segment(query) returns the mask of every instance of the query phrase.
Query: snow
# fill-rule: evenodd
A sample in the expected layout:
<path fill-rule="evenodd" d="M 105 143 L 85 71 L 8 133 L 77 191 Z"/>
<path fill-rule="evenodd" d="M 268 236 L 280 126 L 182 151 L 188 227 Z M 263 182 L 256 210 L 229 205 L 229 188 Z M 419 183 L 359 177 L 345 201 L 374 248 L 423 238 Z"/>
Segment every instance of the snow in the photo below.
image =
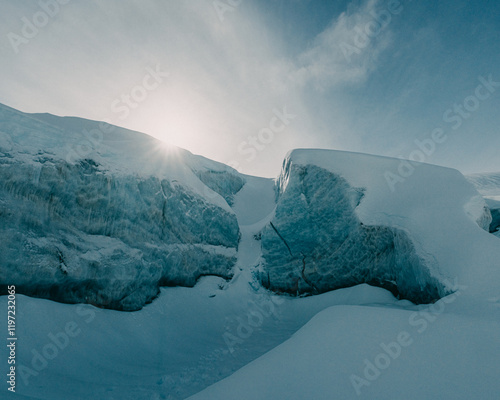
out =
<path fill-rule="evenodd" d="M 219 278 L 205 277 L 193 288 L 162 288 L 160 296 L 140 311 L 129 313 L 100 309 L 92 306 L 64 304 L 18 295 L 16 301 L 18 316 L 17 335 L 20 339 L 17 350 L 18 368 L 22 365 L 38 373 L 32 377 L 26 369 L 23 374 L 17 370 L 17 392 L 29 398 L 53 400 L 107 399 L 134 400 L 167 399 L 183 399 L 226 377 L 287 339 L 319 311 L 334 304 L 392 304 L 396 301 L 386 290 L 365 286 L 360 286 L 307 298 L 280 298 L 261 291 L 255 293 L 247 283 L 243 292 L 238 284 L 232 285 Z M 42 354 L 44 347 L 52 342 L 48 335 L 63 332 L 68 322 L 75 322 L 81 332 L 40 371 L 32 368 L 33 350 Z M 240 321 L 247 321 L 250 311 L 260 312 L 263 317 L 261 325 L 254 323 L 253 331 L 230 348 L 222 336 L 228 332 L 237 337 Z M 6 295 L 0 298 L 0 308 L 7 309 Z M 2 319 L 0 329 L 6 333 L 6 321 Z M 5 348 L 1 347 L 0 356 L 5 359 Z M 0 368 L 3 373 L 6 364 Z"/>
<path fill-rule="evenodd" d="M 499 237 L 500 237 L 500 173 L 484 173 L 482 174 L 475 174 L 467 176 L 468 179 L 484 197 L 487 205 L 491 212 L 493 219 L 489 228 L 490 232 Z"/>
<path fill-rule="evenodd" d="M 211 274 L 227 278 L 232 277 L 239 237 L 238 221 L 228 203 L 244 184 L 244 178 L 231 168 L 177 148 L 170 147 L 147 135 L 100 123 L 76 118 L 63 118 L 47 115 L 28 115 L 0 105 L 2 136 L 0 143 L 0 196 L 2 203 L 0 237 L 5 248 L 0 255 L 0 281 L 16 284 L 23 293 L 68 302 L 86 302 L 115 309 L 136 310 L 156 297 L 160 285 L 193 285 L 200 276 Z"/>
<path fill-rule="evenodd" d="M 232 375 L 189 399 L 194 400 L 257 399 L 267 400 L 276 399 L 371 399 L 497 399 L 500 388 L 498 373 L 500 369 L 500 341 L 498 334 L 500 323 L 496 320 L 469 318 L 446 312 L 446 304 L 442 313 L 423 314 L 414 307 L 395 306 L 390 307 L 362 306 L 333 306 L 319 313 L 290 339 Z"/>
<path fill-rule="evenodd" d="M 237 270 L 229 283 L 218 277 L 204 277 L 192 288 L 176 287 L 162 288 L 159 297 L 139 311 L 127 313 L 101 309 L 88 305 L 70 305 L 17 295 L 17 306 L 19 322 L 18 335 L 25 342 L 18 347 L 18 363 L 32 370 L 33 350 L 40 352 L 51 342 L 49 335 L 64 332 L 67 322 L 75 322 L 81 331 L 68 345 L 35 376 L 26 376 L 27 385 L 18 370 L 18 393 L 36 399 L 68 400 L 85 398 L 132 400 L 151 399 L 183 399 L 226 377 L 287 339 L 319 311 L 336 304 L 407 304 L 407 302 L 397 302 L 388 291 L 364 285 L 306 298 L 279 297 L 258 286 L 254 271 L 261 254 L 260 241 L 254 236 L 268 221 L 275 207 L 274 181 L 268 179 L 247 177 L 247 184 L 235 197 L 234 209 L 241 224 L 242 238 L 238 251 Z M 3 295 L 0 299 L 0 307 L 5 309 L 7 298 Z M 6 330 L 6 322 L 1 320 L 0 330 Z"/>
<path fill-rule="evenodd" d="M 472 174 L 465 177 L 476 187 L 476 189 L 485 197 L 494 200 L 500 200 L 500 173 L 479 173 L 477 174 Z"/>
<path fill-rule="evenodd" d="M 486 200 L 456 170 L 421 164 L 392 192 L 383 175 L 397 170 L 401 160 L 335 151 L 299 149 L 290 153 L 278 181 L 239 174 L 231 168 L 175 148 L 168 148 L 149 136 L 116 127 L 106 130 L 98 122 L 47 115 L 27 115 L 0 105 L 0 241 L 0 282 L 19 283 L 18 292 L 38 289 L 38 295 L 73 302 L 84 300 L 95 305 L 139 311 L 126 312 L 80 304 L 65 304 L 18 294 L 16 298 L 17 338 L 17 392 L 12 398 L 53 400 L 94 399 L 119 400 L 166 399 L 373 399 L 497 399 L 500 391 L 500 322 L 500 241 L 485 230 L 495 208 L 494 193 Z M 305 254 L 317 269 L 339 267 L 331 261 L 352 260 L 345 272 L 351 287 L 305 297 L 282 295 L 266 290 L 261 283 L 282 281 L 285 291 L 293 292 L 288 277 L 303 279 L 300 267 L 291 260 L 285 240 L 294 256 Z M 360 283 L 369 281 L 399 293 L 421 293 L 442 298 L 429 306 L 395 298 L 389 290 Z M 86 152 L 76 144 L 89 139 L 81 130 L 102 129 Z M 332 258 L 331 247 L 340 240 L 347 245 Z M 301 288 L 307 288 L 314 271 L 306 269 Z M 333 283 L 320 274 L 316 287 Z M 7 296 L 0 296 L 0 309 L 7 310 Z M 0 331 L 7 332 L 7 320 L 0 318 Z M 1 347 L 0 359 L 7 360 L 7 347 Z M 0 373 L 6 373 L 7 363 L 2 363 Z M 373 260 L 374 249 L 381 250 Z"/>
<path fill-rule="evenodd" d="M 365 223 L 401 229 L 408 233 L 417 251 L 429 253 L 435 261 L 429 271 L 439 277 L 452 294 L 429 306 L 419 306 L 403 301 L 380 305 L 337 305 L 320 312 L 291 338 L 227 378 L 190 398 L 196 400 L 303 398 L 329 399 L 333 397 L 345 399 L 370 398 L 397 399 L 447 398 L 460 399 L 496 399 L 500 390 L 498 375 L 500 371 L 500 343 L 498 315 L 500 307 L 500 248 L 498 239 L 484 231 L 483 203 L 477 193 L 457 171 L 421 164 L 406 183 L 390 194 L 383 177 L 384 172 L 394 170 L 400 161 L 370 156 L 329 151 L 300 151 L 290 153 L 288 162 L 307 167 L 308 174 L 311 165 L 325 169 L 346 180 L 357 194 L 362 191 L 363 197 L 356 209 L 356 216 Z M 281 195 L 295 185 L 293 168 L 286 167 L 278 183 Z M 275 215 L 296 216 L 280 211 L 279 200 Z M 306 200 L 315 198 L 305 194 Z"/>
<path fill-rule="evenodd" d="M 419 164 L 410 178 L 392 191 L 385 178 L 385 172 L 397 170 L 400 160 L 329 150 L 295 150 L 288 155 L 277 183 L 279 190 L 278 203 L 272 226 L 267 226 L 262 235 L 264 263 L 262 281 L 264 285 L 276 290 L 316 293 L 361 283 L 372 283 L 392 290 L 413 301 L 429 302 L 449 293 L 448 283 L 465 271 L 470 271 L 475 264 L 474 257 L 484 260 L 483 267 L 497 273 L 496 260 L 491 257 L 487 259 L 479 248 L 487 245 L 490 255 L 499 252 L 494 240 L 482 230 L 489 228 L 491 216 L 484 200 L 457 170 L 423 164 Z M 471 250 L 464 243 L 477 243 L 477 251 Z M 460 232 L 461 238 L 457 240 L 456 232 Z"/>
<path fill-rule="evenodd" d="M 198 195 L 228 212 L 232 212 L 226 201 L 200 180 L 196 173 L 209 171 L 215 173 L 233 175 L 236 180 L 240 175 L 229 166 L 192 154 L 188 151 L 162 142 L 148 135 L 100 122 L 73 117 L 59 117 L 48 114 L 20 114 L 19 119 L 23 120 L 23 130 L 13 139 L 23 146 L 23 152 L 27 148 L 37 155 L 41 149 L 70 162 L 75 162 L 81 159 L 90 158 L 99 164 L 102 169 L 118 175 L 134 175 L 146 178 L 154 177 L 180 182 Z M 2 119 L 2 123 L 8 123 L 13 119 L 11 114 L 18 111 L 9 109 L 6 116 Z M 5 106 L 1 106 L 2 111 L 6 112 Z"/>

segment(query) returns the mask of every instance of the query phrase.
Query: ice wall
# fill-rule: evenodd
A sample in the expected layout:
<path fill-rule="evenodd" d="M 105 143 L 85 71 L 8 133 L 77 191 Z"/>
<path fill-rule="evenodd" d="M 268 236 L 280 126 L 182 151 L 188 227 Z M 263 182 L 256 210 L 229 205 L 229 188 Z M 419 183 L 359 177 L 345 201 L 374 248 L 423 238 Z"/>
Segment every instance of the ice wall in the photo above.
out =
<path fill-rule="evenodd" d="M 1 135 L 0 146 L 0 283 L 16 285 L 20 293 L 66 302 L 84 302 L 115 309 L 136 310 L 155 297 L 161 285 L 177 285 L 192 286 L 200 276 L 212 274 L 228 278 L 232 275 L 239 238 L 239 229 L 236 218 L 223 197 L 230 200 L 245 182 L 234 170 L 183 151 L 154 153 L 158 142 L 144 135 L 116 128 L 112 136 L 102 134 L 102 140 L 93 152 L 83 157 L 66 157 L 78 134 L 54 123 L 65 121 L 52 116 L 50 125 L 8 108 L 0 108 Z"/>
<path fill-rule="evenodd" d="M 434 184 L 431 166 L 420 165 L 421 170 L 398 191 L 392 192 L 383 177 L 385 172 L 397 166 L 398 160 L 380 158 L 357 154 L 322 150 L 299 150 L 291 153 L 287 158 L 277 184 L 278 200 L 274 218 L 262 233 L 263 260 L 261 267 L 261 280 L 263 285 L 273 290 L 295 294 L 316 293 L 363 283 L 368 283 L 386 288 L 401 297 L 419 303 L 432 302 L 447 293 L 446 280 L 453 278 L 439 261 L 446 256 L 448 238 L 444 239 L 442 255 L 427 246 L 420 238 L 438 234 L 437 224 L 450 224 L 442 210 L 448 206 L 445 202 L 439 203 L 439 199 L 446 194 L 446 188 Z M 466 215 L 483 228 L 488 228 L 491 217 L 483 201 L 463 178 L 459 179 L 452 170 L 436 168 L 442 184 L 449 183 L 462 192 L 468 193 L 467 202 L 460 203 L 461 198 L 455 199 L 460 206 L 460 218 Z M 429 197 L 428 204 L 423 199 L 423 194 Z M 422 174 L 427 175 L 427 181 L 420 179 Z M 423 200 L 421 204 L 414 200 Z"/>
<path fill-rule="evenodd" d="M 429 302 L 440 297 L 444 292 L 438 281 L 430 276 L 424 261 L 417 256 L 410 240 L 403 231 L 383 226 L 365 226 L 354 213 L 363 198 L 363 189 L 353 188 L 341 177 L 314 165 L 302 166 L 289 163 L 285 172 L 288 176 L 286 188 L 280 190 L 278 203 L 274 219 L 262 232 L 262 245 L 264 258 L 262 280 L 263 284 L 273 290 L 294 293 L 319 293 L 363 283 L 384 287 L 403 297 L 418 302 Z"/>

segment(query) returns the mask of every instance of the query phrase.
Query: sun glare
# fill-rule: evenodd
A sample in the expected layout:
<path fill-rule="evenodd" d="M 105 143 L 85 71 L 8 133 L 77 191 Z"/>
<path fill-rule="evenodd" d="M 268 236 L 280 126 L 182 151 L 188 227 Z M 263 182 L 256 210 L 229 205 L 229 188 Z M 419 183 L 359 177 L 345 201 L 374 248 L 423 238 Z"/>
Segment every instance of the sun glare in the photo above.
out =
<path fill-rule="evenodd" d="M 178 157 L 179 155 L 179 148 L 168 141 L 164 139 L 158 139 L 157 145 L 155 150 L 159 156 L 171 158 Z"/>

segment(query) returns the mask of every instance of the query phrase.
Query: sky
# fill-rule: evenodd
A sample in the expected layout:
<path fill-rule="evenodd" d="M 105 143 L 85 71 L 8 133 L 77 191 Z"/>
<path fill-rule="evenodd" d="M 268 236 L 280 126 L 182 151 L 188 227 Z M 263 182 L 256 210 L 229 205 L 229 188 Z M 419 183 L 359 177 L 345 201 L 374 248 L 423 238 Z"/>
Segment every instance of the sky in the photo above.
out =
<path fill-rule="evenodd" d="M 500 171 L 500 2 L 493 0 L 470 1 L 462 0 L 356 0 L 352 1 L 302 0 L 110 0 L 102 1 L 72 0 L 0 0 L 0 102 L 25 112 L 75 116 L 108 122 L 154 136 L 168 143 L 230 165 L 247 174 L 276 177 L 287 152 L 295 148 L 326 148 L 382 155 L 452 167 L 465 173 Z"/>

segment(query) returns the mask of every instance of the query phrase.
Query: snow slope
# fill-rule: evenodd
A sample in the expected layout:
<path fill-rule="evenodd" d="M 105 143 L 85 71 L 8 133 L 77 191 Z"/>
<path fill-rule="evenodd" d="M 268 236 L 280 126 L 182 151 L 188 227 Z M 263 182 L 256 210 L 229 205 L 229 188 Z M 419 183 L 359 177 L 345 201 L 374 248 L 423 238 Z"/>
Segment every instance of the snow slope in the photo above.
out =
<path fill-rule="evenodd" d="M 497 318 L 464 317 L 449 310 L 447 304 L 442 301 L 432 309 L 419 311 L 403 307 L 334 306 L 319 313 L 290 339 L 229 377 L 194 396 L 189 400 L 219 400 L 232 399 L 251 400 L 260 399 L 264 400 L 285 399 L 292 400 L 311 399 L 320 400 L 343 399 L 376 399 L 399 400 L 443 399 L 466 400 L 473 399 L 496 400 L 500 391 L 500 382 L 497 377 L 500 370 L 500 324 Z M 454 301 L 451 296 L 448 301 Z"/>
<path fill-rule="evenodd" d="M 230 277 L 236 260 L 239 232 L 236 216 L 228 204 L 244 183 L 244 178 L 231 168 L 192 154 L 184 150 L 168 146 L 149 136 L 101 123 L 75 118 L 63 118 L 47 115 L 29 115 L 0 105 L 0 238 L 2 242 L 0 282 L 17 285 L 19 292 L 67 302 L 84 302 L 117 309 L 136 310 L 156 296 L 160 285 L 193 285 L 200 276 L 209 274 Z"/>
<path fill-rule="evenodd" d="M 16 302 L 18 312 L 17 383 L 17 396 L 8 396 L 14 399 L 21 398 L 51 400 L 145 400 L 158 399 L 181 400 L 232 374 L 242 367 L 286 340 L 318 312 L 334 304 L 393 304 L 397 302 L 388 291 L 364 285 L 306 298 L 277 297 L 264 291 L 255 291 L 247 284 L 243 292 L 238 284 L 230 285 L 220 278 L 204 277 L 193 287 L 161 288 L 161 293 L 156 300 L 139 311 L 127 313 L 84 305 L 65 304 L 18 295 Z M 51 359 L 43 357 L 44 349 L 54 343 L 51 337 L 65 331 L 68 323 L 76 324 L 76 335 Z M 0 296 L 0 308 L 7 309 L 6 296 Z M 1 346 L 0 356 L 4 361 L 7 356 L 6 346 Z M 0 320 L 0 330 L 6 333 L 6 318 Z M 2 374 L 7 373 L 7 363 L 1 363 L 0 370 Z M 256 318 L 250 327 L 247 322 L 249 316 Z M 0 392 L 0 398 L 5 398 L 5 385 Z M 237 338 L 232 340 L 229 334 Z"/>
<path fill-rule="evenodd" d="M 477 174 L 471 174 L 466 177 L 476 188 L 484 197 L 489 198 L 493 200 L 500 200 L 500 173 L 479 173 Z"/>

